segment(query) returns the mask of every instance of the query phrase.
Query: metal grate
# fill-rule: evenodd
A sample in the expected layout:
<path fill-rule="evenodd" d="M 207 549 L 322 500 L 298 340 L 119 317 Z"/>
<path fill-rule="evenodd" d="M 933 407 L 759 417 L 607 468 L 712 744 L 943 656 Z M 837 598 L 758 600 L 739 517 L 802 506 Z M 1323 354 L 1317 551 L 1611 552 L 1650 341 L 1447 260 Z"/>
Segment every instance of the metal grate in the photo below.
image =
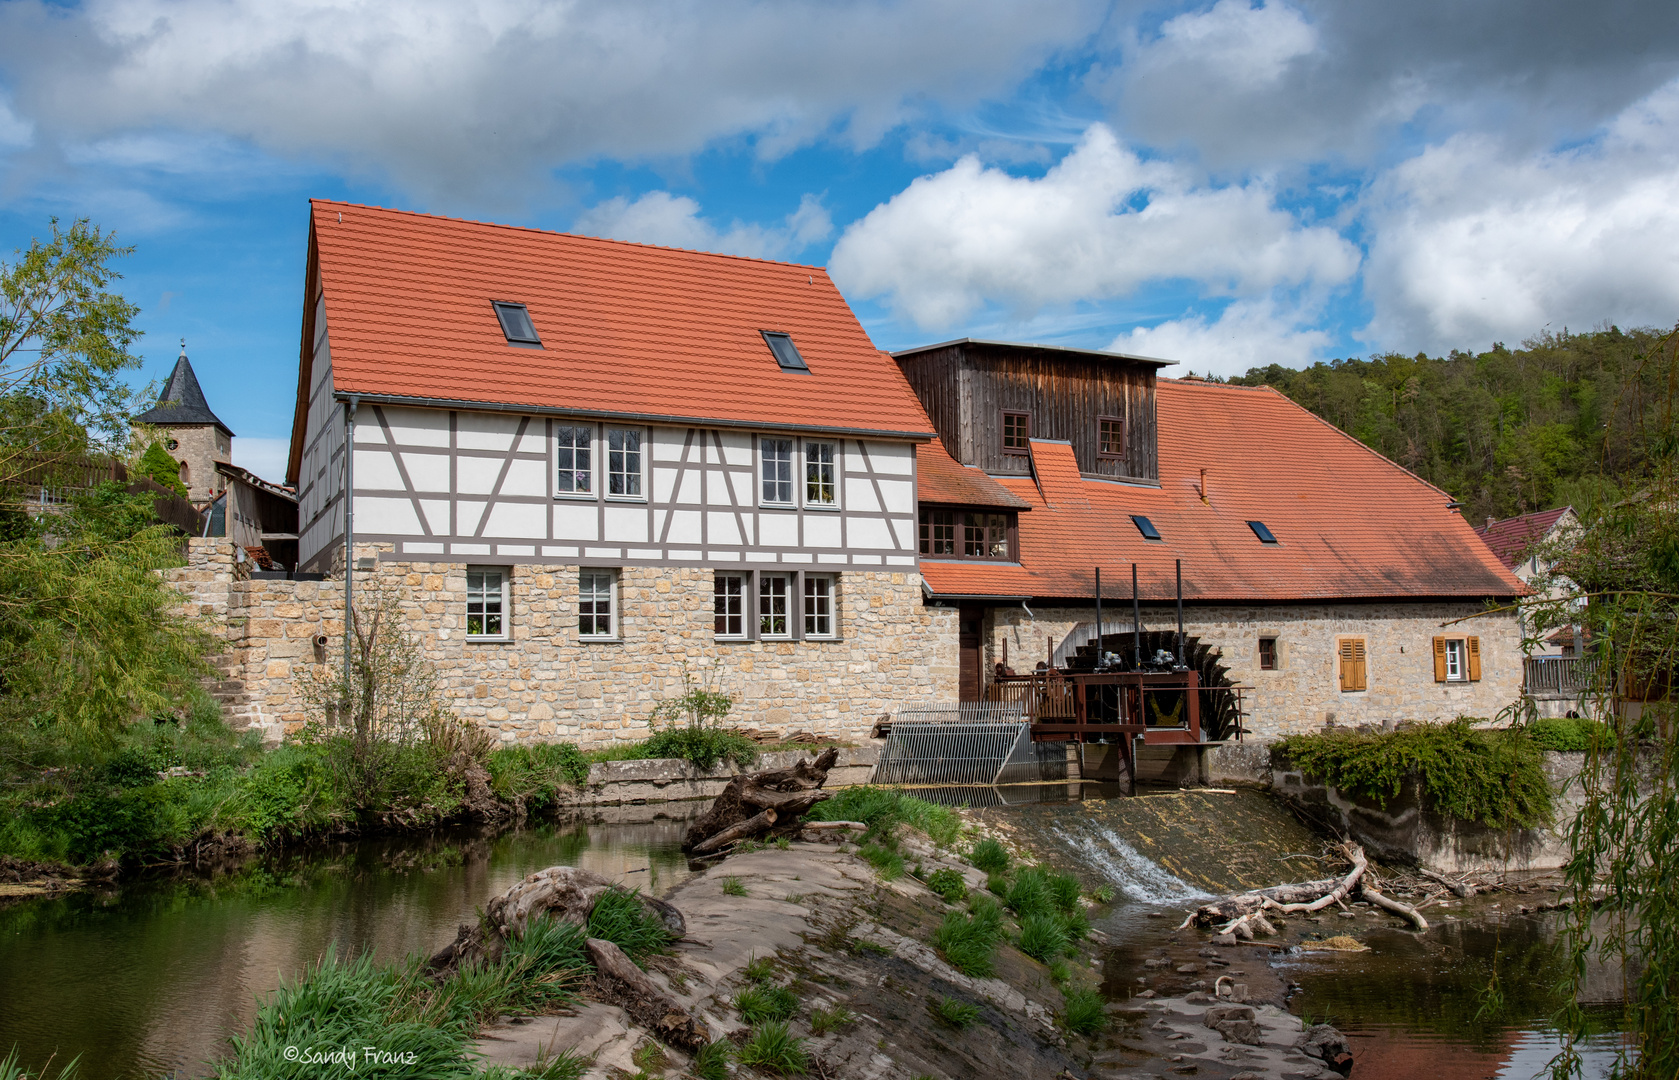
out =
<path fill-rule="evenodd" d="M 871 782 L 879 784 L 962 784 L 1033 783 L 1066 778 L 1064 746 L 1033 743 L 1030 724 L 1019 701 L 931 705 L 901 709 L 897 714 Z"/>

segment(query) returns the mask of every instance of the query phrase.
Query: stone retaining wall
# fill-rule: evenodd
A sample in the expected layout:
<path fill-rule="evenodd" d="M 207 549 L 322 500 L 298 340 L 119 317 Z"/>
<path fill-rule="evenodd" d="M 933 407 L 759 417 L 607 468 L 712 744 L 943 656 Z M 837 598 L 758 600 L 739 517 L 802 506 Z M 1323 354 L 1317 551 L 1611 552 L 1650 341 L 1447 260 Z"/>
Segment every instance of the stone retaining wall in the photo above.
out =
<path fill-rule="evenodd" d="M 659 700 L 685 692 L 684 672 L 697 684 L 733 697 L 730 724 L 851 741 L 866 738 L 876 720 L 902 703 L 955 700 L 957 678 L 956 611 L 924 606 L 918 573 L 846 570 L 839 575 L 839 638 L 820 641 L 718 641 L 712 631 L 712 573 L 684 568 L 622 568 L 619 581 L 620 641 L 584 642 L 577 638 L 578 567 L 512 566 L 508 641 L 468 641 L 465 634 L 466 564 L 394 562 L 386 545 L 357 548 L 357 561 L 372 560 L 373 570 L 358 571 L 353 582 L 359 599 L 381 589 L 394 598 L 454 712 L 488 728 L 502 741 L 573 741 L 586 750 L 646 738 L 650 713 Z M 234 725 L 258 727 L 274 741 L 307 720 L 306 683 L 342 663 L 343 579 L 316 582 L 249 578 L 235 563 L 229 541 L 190 540 L 188 566 L 171 575 L 191 611 L 212 622 L 229 643 L 220 695 Z"/>

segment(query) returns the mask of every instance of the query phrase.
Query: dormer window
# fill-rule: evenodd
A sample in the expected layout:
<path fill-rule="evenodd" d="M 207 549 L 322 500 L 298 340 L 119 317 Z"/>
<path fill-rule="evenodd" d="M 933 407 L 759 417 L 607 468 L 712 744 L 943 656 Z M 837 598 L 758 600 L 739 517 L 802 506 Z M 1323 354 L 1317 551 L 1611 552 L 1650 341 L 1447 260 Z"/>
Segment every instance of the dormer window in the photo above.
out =
<path fill-rule="evenodd" d="M 1141 515 L 1132 515 L 1131 519 L 1144 539 L 1152 541 L 1160 541 L 1162 537 L 1157 528 L 1148 517 Z"/>
<path fill-rule="evenodd" d="M 493 301 L 493 306 L 507 341 L 511 344 L 541 347 L 541 342 L 525 305 L 521 303 Z"/>
<path fill-rule="evenodd" d="M 759 331 L 769 347 L 778 365 L 783 371 L 809 373 L 809 369 L 795 345 L 790 335 L 782 332 Z"/>

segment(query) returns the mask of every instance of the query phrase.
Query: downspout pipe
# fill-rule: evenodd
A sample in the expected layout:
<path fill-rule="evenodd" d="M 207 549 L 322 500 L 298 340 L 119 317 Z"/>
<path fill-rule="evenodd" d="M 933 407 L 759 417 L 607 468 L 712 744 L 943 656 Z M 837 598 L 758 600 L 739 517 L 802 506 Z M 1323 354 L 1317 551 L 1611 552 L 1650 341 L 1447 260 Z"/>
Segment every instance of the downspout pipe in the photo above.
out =
<path fill-rule="evenodd" d="M 351 395 L 345 403 L 345 477 L 344 602 L 344 669 L 345 705 L 347 710 L 350 702 L 353 668 L 352 595 L 352 581 L 354 569 L 353 550 L 353 485 L 354 479 L 353 462 L 356 413 L 359 407 L 359 396 Z"/>
<path fill-rule="evenodd" d="M 1181 559 L 1176 559 L 1176 587 L 1177 591 L 1176 600 L 1177 628 L 1176 651 L 1177 668 L 1183 671 L 1185 667 L 1184 656 L 1184 634 L 1182 584 Z"/>
<path fill-rule="evenodd" d="M 1140 638 L 1142 633 L 1140 619 L 1140 602 L 1138 590 L 1138 578 L 1137 563 L 1132 563 L 1133 623 L 1134 665 L 1135 670 L 1141 670 Z"/>
<path fill-rule="evenodd" d="M 1095 580 L 1095 611 L 1096 633 L 1096 670 L 1101 670 L 1104 662 L 1104 652 L 1102 638 L 1102 597 L 1100 573 L 1100 568 L 1096 566 L 1094 570 Z"/>

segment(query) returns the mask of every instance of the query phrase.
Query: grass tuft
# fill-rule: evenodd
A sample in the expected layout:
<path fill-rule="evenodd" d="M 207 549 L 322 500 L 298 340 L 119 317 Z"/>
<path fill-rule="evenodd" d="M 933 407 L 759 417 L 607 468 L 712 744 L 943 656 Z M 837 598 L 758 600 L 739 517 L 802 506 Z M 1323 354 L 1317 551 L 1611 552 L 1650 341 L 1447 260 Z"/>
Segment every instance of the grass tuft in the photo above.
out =
<path fill-rule="evenodd" d="M 1071 943 L 1062 921 L 1054 914 L 1041 912 L 1022 917 L 1019 943 L 1021 951 L 1046 964 L 1055 958 L 1068 952 Z"/>
<path fill-rule="evenodd" d="M 588 920 L 587 936 L 612 941 L 639 965 L 646 956 L 664 952 L 673 939 L 673 935 L 660 917 L 647 908 L 641 901 L 638 891 L 613 887 L 600 895 Z"/>
<path fill-rule="evenodd" d="M 857 1016 L 843 1006 L 837 1005 L 829 1009 L 813 1009 L 809 1018 L 812 1031 L 816 1036 L 824 1036 L 831 1031 L 855 1022 Z"/>
<path fill-rule="evenodd" d="M 934 942 L 946 961 L 962 973 L 975 977 L 986 977 L 993 974 L 996 950 L 1003 937 L 1000 912 L 995 903 L 985 898 L 976 898 L 969 913 L 950 911 L 935 932 Z"/>
<path fill-rule="evenodd" d="M 899 825 L 908 825 L 926 834 L 938 845 L 948 847 L 954 843 L 961 831 L 962 820 L 954 810 L 887 788 L 859 786 L 841 790 L 832 798 L 816 805 L 806 817 L 811 820 L 828 821 L 860 821 L 869 827 L 864 839 L 890 839 Z"/>
<path fill-rule="evenodd" d="M 1099 1033 L 1107 1028 L 1108 1020 L 1102 995 L 1094 989 L 1082 988 L 1066 992 L 1063 1020 L 1068 1029 L 1077 1033 L 1088 1035 Z"/>
<path fill-rule="evenodd" d="M 728 1063 L 732 1055 L 733 1048 L 727 1039 L 719 1039 L 704 1047 L 695 1055 L 688 1071 L 699 1080 L 729 1080 Z"/>
<path fill-rule="evenodd" d="M 791 1018 L 798 1011 L 799 999 L 795 993 L 784 987 L 756 984 L 736 994 L 734 1004 L 737 1010 L 748 1023 L 755 1024 L 767 1021 L 783 1021 Z"/>
<path fill-rule="evenodd" d="M 775 973 L 775 967 L 773 959 L 769 957 L 755 958 L 748 963 L 743 970 L 744 977 L 751 982 L 756 983 L 766 982 L 773 978 Z"/>
<path fill-rule="evenodd" d="M 724 878 L 721 885 L 722 892 L 726 895 L 738 897 L 743 897 L 747 895 L 746 888 L 739 877 L 730 875 Z"/>
<path fill-rule="evenodd" d="M 803 1075 L 809 1067 L 809 1056 L 805 1048 L 805 1040 L 791 1035 L 786 1022 L 770 1021 L 754 1027 L 752 1035 L 740 1049 L 737 1056 L 741 1064 L 780 1075 Z"/>
<path fill-rule="evenodd" d="M 930 1001 L 930 1010 L 939 1022 L 949 1027 L 959 1030 L 964 1030 L 974 1025 L 979 1020 L 980 1012 L 979 1006 L 944 996 Z"/>
<path fill-rule="evenodd" d="M 904 858 L 899 854 L 875 843 L 869 843 L 859 848 L 857 855 L 872 865 L 882 880 L 890 881 L 895 880 L 903 874 L 905 867 Z"/>
<path fill-rule="evenodd" d="M 989 874 L 1001 874 L 1008 870 L 1010 863 L 1010 856 L 1000 843 L 993 839 L 987 838 L 976 843 L 970 852 L 969 861 L 978 869 Z"/>

